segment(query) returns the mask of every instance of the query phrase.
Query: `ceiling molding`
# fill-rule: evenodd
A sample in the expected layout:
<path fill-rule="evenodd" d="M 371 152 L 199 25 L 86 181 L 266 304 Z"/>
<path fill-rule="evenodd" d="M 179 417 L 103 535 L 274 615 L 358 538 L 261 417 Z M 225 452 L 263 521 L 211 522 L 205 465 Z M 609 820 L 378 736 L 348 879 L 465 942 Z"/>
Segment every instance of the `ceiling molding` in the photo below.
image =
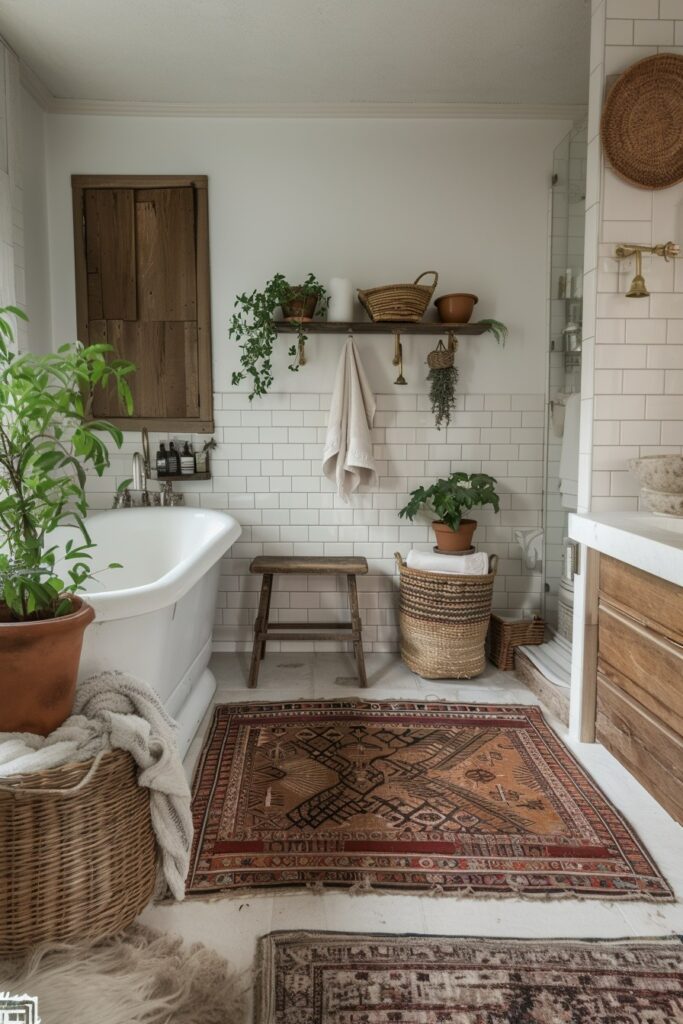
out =
<path fill-rule="evenodd" d="M 56 98 L 27 64 L 21 61 L 21 82 L 46 112 L 57 114 L 103 116 L 230 118 L 300 118 L 435 119 L 484 118 L 539 119 L 577 121 L 586 115 L 585 105 L 544 105 L 433 103 L 314 103 L 292 104 L 255 104 L 179 103 L 144 101 L 121 101 Z"/>
<path fill-rule="evenodd" d="M 20 81 L 22 85 L 44 111 L 52 113 L 56 99 L 32 68 L 19 58 L 19 63 Z"/>

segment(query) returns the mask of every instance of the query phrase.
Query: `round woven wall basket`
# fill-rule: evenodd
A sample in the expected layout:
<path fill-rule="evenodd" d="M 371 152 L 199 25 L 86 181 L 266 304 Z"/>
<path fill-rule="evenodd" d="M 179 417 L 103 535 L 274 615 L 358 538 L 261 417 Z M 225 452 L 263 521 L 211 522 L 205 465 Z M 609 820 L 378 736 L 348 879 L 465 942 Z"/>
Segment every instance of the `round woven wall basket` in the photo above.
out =
<path fill-rule="evenodd" d="M 663 53 L 639 61 L 622 74 L 613 87 L 604 106 L 601 124 L 602 143 L 609 163 L 618 175 L 635 186 L 650 189 L 660 189 L 669 187 L 683 180 L 683 55 Z"/>

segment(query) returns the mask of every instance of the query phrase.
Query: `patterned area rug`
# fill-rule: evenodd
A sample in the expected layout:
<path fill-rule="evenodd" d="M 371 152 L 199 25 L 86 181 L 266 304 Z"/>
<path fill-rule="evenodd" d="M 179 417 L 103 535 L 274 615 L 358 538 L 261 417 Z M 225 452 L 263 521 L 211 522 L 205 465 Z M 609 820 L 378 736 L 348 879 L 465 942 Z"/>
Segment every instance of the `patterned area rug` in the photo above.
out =
<path fill-rule="evenodd" d="M 669 1024 L 683 1020 L 683 946 L 678 939 L 597 941 L 453 939 L 448 937 L 281 932 L 264 937 L 260 942 L 256 1024 L 599 1024 Z"/>
<path fill-rule="evenodd" d="M 278 886 L 324 886 L 501 895 L 558 895 L 661 900 L 672 899 L 672 893 L 636 836 L 545 722 L 538 707 L 408 702 L 307 701 L 218 706 L 197 770 L 194 787 L 195 843 L 187 891 L 190 895 Z"/>

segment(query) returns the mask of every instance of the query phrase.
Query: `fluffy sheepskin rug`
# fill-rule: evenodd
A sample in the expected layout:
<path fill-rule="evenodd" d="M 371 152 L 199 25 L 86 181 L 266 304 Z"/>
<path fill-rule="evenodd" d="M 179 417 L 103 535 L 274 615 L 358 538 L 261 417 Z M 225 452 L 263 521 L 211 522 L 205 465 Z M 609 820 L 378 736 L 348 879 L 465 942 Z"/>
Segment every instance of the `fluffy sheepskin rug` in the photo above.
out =
<path fill-rule="evenodd" d="M 241 988 L 222 957 L 200 944 L 186 947 L 180 939 L 142 926 L 135 925 L 116 936 L 93 945 L 81 944 L 45 945 L 38 947 L 21 962 L 0 963 L 0 991 L 38 996 L 38 1012 L 43 1024 L 204 1024 L 244 1024 L 244 1006 Z"/>

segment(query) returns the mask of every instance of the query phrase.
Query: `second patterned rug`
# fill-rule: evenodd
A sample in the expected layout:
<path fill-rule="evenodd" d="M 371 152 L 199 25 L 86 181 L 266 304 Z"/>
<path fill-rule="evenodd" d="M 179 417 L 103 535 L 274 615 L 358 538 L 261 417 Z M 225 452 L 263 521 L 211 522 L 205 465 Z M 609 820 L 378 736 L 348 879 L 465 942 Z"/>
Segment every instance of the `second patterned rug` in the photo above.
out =
<path fill-rule="evenodd" d="M 196 772 L 193 806 L 196 833 L 187 895 L 302 886 L 403 891 L 457 892 L 462 895 L 573 896 L 619 899 L 672 900 L 672 891 L 634 832 L 549 727 L 538 707 L 411 702 L 334 701 L 218 705 Z"/>

